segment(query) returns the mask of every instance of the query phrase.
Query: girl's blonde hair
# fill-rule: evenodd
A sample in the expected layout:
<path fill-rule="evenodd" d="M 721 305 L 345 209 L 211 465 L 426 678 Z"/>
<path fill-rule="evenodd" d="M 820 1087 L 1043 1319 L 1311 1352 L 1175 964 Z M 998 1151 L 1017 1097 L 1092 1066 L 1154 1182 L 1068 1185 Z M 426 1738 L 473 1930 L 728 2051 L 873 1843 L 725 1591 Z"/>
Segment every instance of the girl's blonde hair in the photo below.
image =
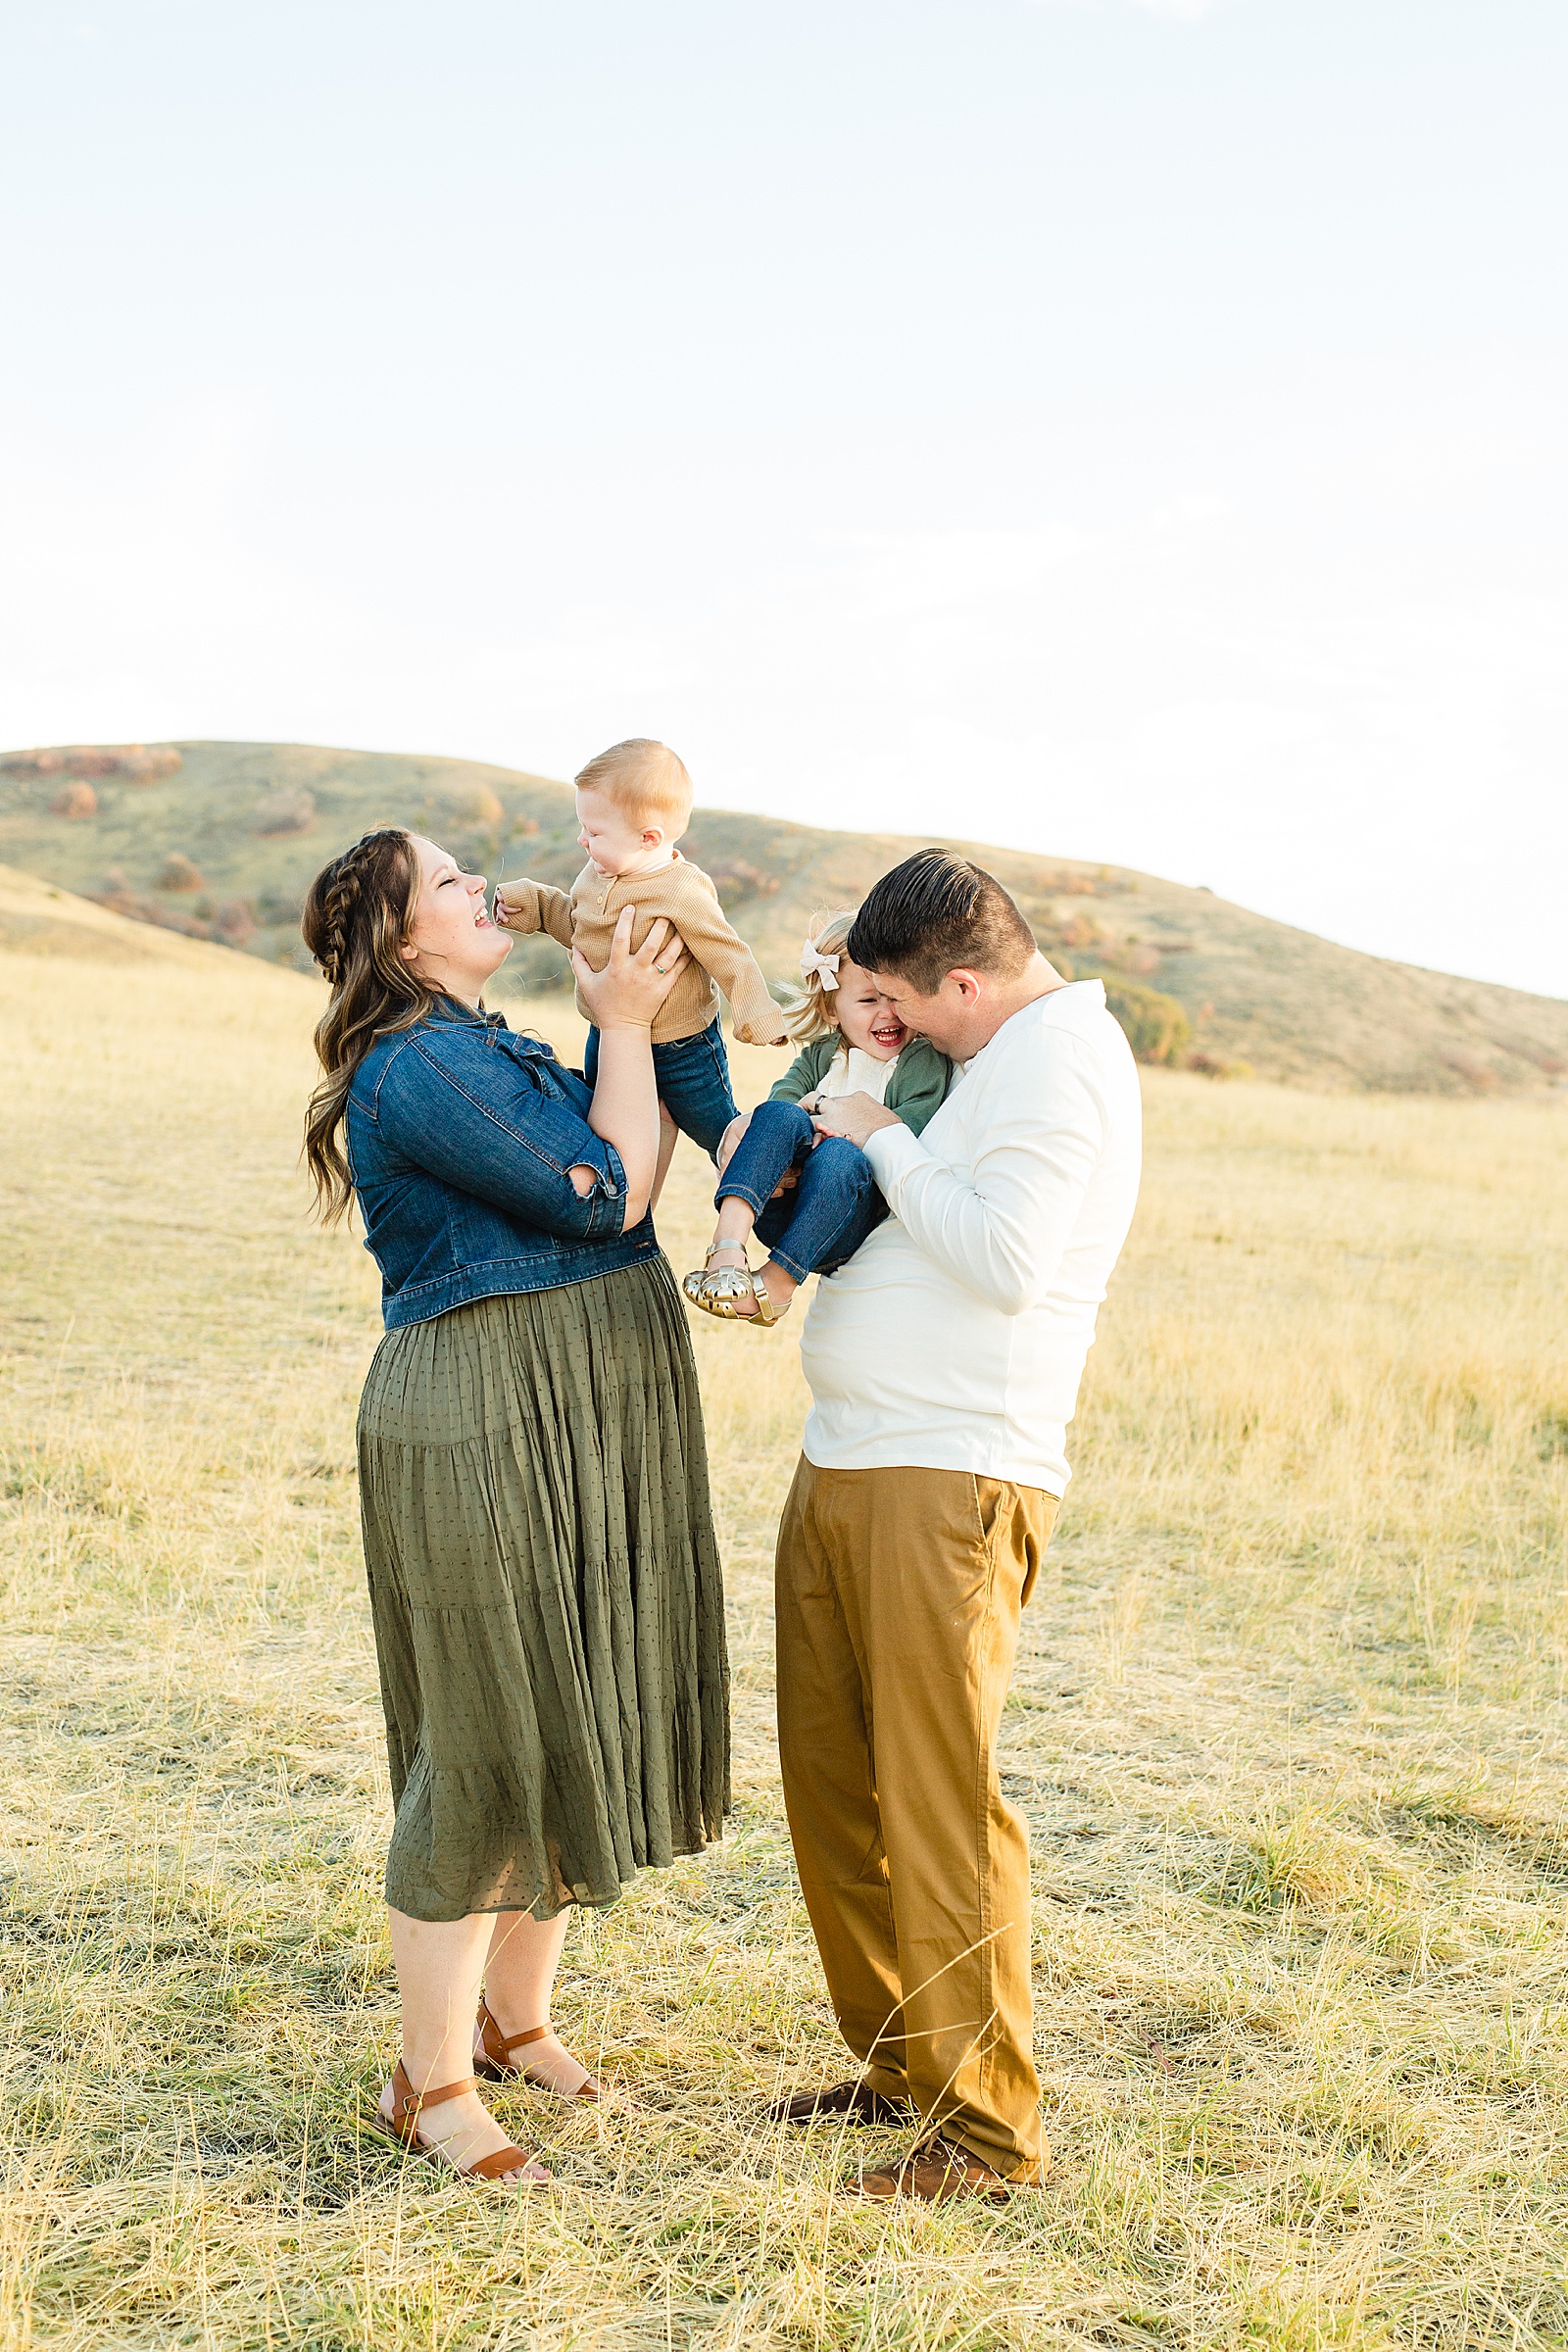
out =
<path fill-rule="evenodd" d="M 837 1030 L 839 1025 L 833 1006 L 835 992 L 825 988 L 820 972 L 804 972 L 800 988 L 791 991 L 782 1012 L 786 1028 L 794 1042 L 805 1046 Z M 841 976 L 846 962 L 846 945 L 858 910 L 842 909 L 828 914 L 816 913 L 810 918 L 806 945 L 821 956 L 839 956 Z"/>

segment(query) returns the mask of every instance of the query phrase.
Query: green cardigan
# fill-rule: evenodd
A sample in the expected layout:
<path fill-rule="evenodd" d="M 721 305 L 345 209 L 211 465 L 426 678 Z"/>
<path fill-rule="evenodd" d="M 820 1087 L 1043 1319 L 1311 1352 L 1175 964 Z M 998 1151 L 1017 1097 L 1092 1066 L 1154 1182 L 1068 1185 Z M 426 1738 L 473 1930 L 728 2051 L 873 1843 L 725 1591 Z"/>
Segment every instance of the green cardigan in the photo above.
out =
<path fill-rule="evenodd" d="M 922 1037 L 912 1036 L 901 1052 L 886 1090 L 885 1105 L 918 1136 L 944 1101 L 956 1076 L 956 1064 Z M 843 1039 L 836 1030 L 808 1044 L 770 1091 L 769 1101 L 796 1102 L 822 1084 Z"/>

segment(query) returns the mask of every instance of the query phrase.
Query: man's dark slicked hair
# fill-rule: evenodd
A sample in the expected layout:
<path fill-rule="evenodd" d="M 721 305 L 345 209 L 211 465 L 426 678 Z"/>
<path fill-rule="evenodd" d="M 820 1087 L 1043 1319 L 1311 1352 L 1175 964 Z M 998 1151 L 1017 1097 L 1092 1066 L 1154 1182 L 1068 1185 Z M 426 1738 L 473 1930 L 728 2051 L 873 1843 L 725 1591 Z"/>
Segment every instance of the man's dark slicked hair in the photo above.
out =
<path fill-rule="evenodd" d="M 1009 980 L 1020 973 L 1037 948 L 1033 934 L 1013 900 L 992 874 L 938 848 L 917 852 L 879 880 L 863 902 L 847 941 L 847 955 L 858 966 L 906 978 L 922 997 L 936 994 L 947 972 L 966 967 Z"/>

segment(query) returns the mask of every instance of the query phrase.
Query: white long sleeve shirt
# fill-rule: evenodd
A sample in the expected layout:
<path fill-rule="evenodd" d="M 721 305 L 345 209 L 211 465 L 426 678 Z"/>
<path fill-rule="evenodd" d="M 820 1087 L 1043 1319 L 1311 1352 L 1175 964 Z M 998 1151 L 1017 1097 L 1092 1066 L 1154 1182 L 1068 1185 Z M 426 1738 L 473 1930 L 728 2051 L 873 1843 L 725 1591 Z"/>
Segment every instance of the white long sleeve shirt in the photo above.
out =
<path fill-rule="evenodd" d="M 803 1441 L 808 1459 L 825 1470 L 913 1466 L 956 1469 L 1063 1494 L 1069 1477 L 1064 1445 L 1098 1313 L 1135 1208 L 1141 1166 L 1141 1100 L 1136 1063 L 1098 980 L 1064 986 L 1016 1012 L 978 1054 L 919 1138 L 902 1124 L 877 1130 L 865 1149 L 892 1213 L 841 1271 L 820 1281 L 802 1335 L 802 1362 L 814 1398 Z"/>

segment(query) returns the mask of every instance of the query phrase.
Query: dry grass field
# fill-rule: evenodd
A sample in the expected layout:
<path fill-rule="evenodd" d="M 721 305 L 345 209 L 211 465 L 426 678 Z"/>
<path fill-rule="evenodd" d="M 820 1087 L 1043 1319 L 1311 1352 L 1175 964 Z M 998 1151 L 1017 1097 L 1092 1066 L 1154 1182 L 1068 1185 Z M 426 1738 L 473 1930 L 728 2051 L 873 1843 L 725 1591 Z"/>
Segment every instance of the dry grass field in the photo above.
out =
<path fill-rule="evenodd" d="M 1055 2167 L 1049 2187 L 1001 2211 L 860 2208 L 837 2185 L 885 2134 L 786 2136 L 758 2119 L 779 2083 L 827 2075 L 837 2049 L 792 1875 L 771 1744 L 768 1546 L 804 1409 L 792 1334 L 699 1330 L 732 1604 L 739 1774 L 729 1838 L 573 1929 L 558 2014 L 635 2104 L 575 2116 L 513 2094 L 501 2111 L 544 2151 L 561 2184 L 532 2198 L 473 2192 L 398 2159 L 356 2125 L 394 2049 L 394 2000 L 377 1896 L 388 1801 L 356 1529 L 352 1413 L 375 1329 L 372 1269 L 353 1239 L 312 1230 L 294 1162 L 315 990 L 258 962 L 191 949 L 182 962 L 0 955 L 3 1702 L 0 2340 L 6 2347 L 632 2348 L 1112 2346 L 1533 2347 L 1568 2343 L 1567 1717 L 1568 1103 L 1335 1100 L 1150 1072 L 1146 1201 L 1102 1324 L 1075 1440 L 1078 1475 L 1025 1636 L 1005 1768 L 1035 1833 L 1038 2019 Z M 678 1271 L 697 1243 L 704 1188 L 683 1156 L 662 1224 Z"/>

